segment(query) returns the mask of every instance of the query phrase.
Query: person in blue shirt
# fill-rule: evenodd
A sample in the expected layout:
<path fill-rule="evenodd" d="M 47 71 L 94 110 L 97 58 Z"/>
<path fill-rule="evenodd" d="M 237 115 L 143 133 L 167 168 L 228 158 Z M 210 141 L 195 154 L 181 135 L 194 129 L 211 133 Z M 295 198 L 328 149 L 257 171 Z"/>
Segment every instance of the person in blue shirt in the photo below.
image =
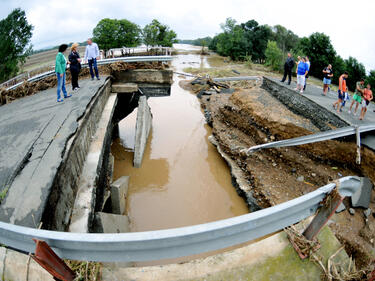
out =
<path fill-rule="evenodd" d="M 90 71 L 91 79 L 92 80 L 94 80 L 94 73 L 95 70 L 95 75 L 98 81 L 99 79 L 100 81 L 97 65 L 97 61 L 100 57 L 99 49 L 97 44 L 93 42 L 91 38 L 90 37 L 87 41 L 88 45 L 86 46 L 85 55 L 85 60 L 88 61 Z M 94 71 L 93 72 L 93 67 L 94 69 Z"/>
<path fill-rule="evenodd" d="M 306 62 L 306 60 L 304 56 L 299 63 L 298 63 L 296 72 L 297 74 L 297 86 L 295 89 L 296 91 L 300 91 L 301 95 L 303 92 L 303 88 L 305 84 L 305 76 L 307 75 L 308 71 L 308 65 Z"/>

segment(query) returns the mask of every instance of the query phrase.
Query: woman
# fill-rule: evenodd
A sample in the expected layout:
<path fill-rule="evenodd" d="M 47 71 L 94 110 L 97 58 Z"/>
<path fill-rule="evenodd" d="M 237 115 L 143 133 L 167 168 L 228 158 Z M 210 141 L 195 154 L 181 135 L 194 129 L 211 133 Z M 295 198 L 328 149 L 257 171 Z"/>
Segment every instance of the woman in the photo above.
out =
<path fill-rule="evenodd" d="M 79 45 L 78 43 L 74 43 L 71 47 L 71 52 L 69 56 L 70 70 L 71 74 L 72 88 L 73 91 L 77 90 L 80 88 L 78 84 L 78 77 L 81 67 L 81 63 L 80 65 L 81 59 L 77 50 L 77 49 Z"/>
<path fill-rule="evenodd" d="M 66 68 L 67 61 L 64 55 L 64 53 L 69 45 L 63 44 L 59 46 L 57 57 L 56 55 L 55 70 L 56 74 L 58 83 L 57 84 L 57 102 L 62 102 L 63 100 L 60 95 L 61 89 L 63 93 L 64 94 L 64 98 L 68 98 L 72 96 L 71 95 L 67 93 L 65 86 Z"/>
<path fill-rule="evenodd" d="M 304 56 L 299 63 L 298 63 L 296 72 L 297 74 L 297 85 L 295 89 L 296 91 L 300 91 L 301 95 L 303 92 L 303 88 L 305 84 L 305 77 L 308 72 L 307 67 L 308 69 L 308 67 L 305 61 L 305 60 Z"/>

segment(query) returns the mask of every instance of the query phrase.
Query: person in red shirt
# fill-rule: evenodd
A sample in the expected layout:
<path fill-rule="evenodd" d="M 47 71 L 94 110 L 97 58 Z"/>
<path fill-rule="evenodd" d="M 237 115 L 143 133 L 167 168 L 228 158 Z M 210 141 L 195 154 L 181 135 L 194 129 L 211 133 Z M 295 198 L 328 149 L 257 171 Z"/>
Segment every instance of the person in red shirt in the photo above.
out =
<path fill-rule="evenodd" d="M 367 111 L 367 108 L 370 102 L 373 98 L 373 94 L 372 93 L 370 84 L 367 84 L 367 87 L 368 88 L 364 89 L 362 102 L 361 104 L 362 106 L 359 120 L 363 120 L 364 117 Z"/>
<path fill-rule="evenodd" d="M 340 112 L 340 107 L 341 109 L 343 98 L 344 100 L 345 92 L 349 91 L 348 90 L 346 84 L 346 80 L 348 77 L 348 72 L 345 71 L 344 74 L 341 75 L 339 79 L 338 99 L 333 105 L 333 108 L 337 110 L 337 114 L 338 113 Z M 337 109 L 336 108 L 337 105 Z"/>

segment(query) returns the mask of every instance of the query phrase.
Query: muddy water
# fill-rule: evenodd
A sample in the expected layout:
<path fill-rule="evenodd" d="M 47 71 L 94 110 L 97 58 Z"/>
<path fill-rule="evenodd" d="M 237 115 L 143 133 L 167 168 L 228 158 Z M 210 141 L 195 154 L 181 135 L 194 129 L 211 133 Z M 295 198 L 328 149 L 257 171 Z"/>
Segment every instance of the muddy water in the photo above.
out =
<path fill-rule="evenodd" d="M 132 232 L 164 229 L 204 223 L 240 215 L 247 213 L 248 209 L 243 199 L 238 196 L 232 184 L 229 169 L 214 147 L 207 139 L 212 130 L 206 125 L 197 97 L 179 87 L 178 82 L 182 79 L 175 75 L 170 97 L 152 98 L 148 100 L 153 116 L 152 130 L 144 156 L 141 168 L 132 167 L 136 111 L 120 123 L 120 138 L 115 141 L 112 146 L 112 153 L 115 157 L 114 180 L 126 174 L 130 176 L 130 182 L 127 203 L 127 213 L 131 223 L 130 228 Z M 173 66 L 176 71 L 181 71 L 186 67 L 206 67 L 207 63 L 205 58 L 198 55 L 178 55 L 173 62 Z"/>

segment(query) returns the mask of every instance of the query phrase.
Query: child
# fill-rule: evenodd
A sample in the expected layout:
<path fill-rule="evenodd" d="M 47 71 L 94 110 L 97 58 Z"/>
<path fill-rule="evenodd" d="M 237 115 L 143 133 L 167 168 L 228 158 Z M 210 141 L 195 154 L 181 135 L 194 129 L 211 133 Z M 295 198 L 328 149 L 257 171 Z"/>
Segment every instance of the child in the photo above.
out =
<path fill-rule="evenodd" d="M 359 120 L 363 120 L 364 117 L 367 111 L 367 108 L 370 102 L 373 98 L 373 94 L 372 93 L 370 84 L 367 84 L 367 88 L 365 89 L 364 90 L 362 102 L 361 104 L 362 106 Z"/>
<path fill-rule="evenodd" d="M 348 91 L 347 88 L 346 84 L 346 80 L 348 77 L 348 72 L 345 71 L 344 74 L 341 75 L 339 79 L 338 99 L 333 105 L 333 108 L 337 110 L 337 114 L 338 113 L 340 112 L 341 107 L 344 96 L 344 93 Z M 337 109 L 336 108 L 337 105 Z"/>

